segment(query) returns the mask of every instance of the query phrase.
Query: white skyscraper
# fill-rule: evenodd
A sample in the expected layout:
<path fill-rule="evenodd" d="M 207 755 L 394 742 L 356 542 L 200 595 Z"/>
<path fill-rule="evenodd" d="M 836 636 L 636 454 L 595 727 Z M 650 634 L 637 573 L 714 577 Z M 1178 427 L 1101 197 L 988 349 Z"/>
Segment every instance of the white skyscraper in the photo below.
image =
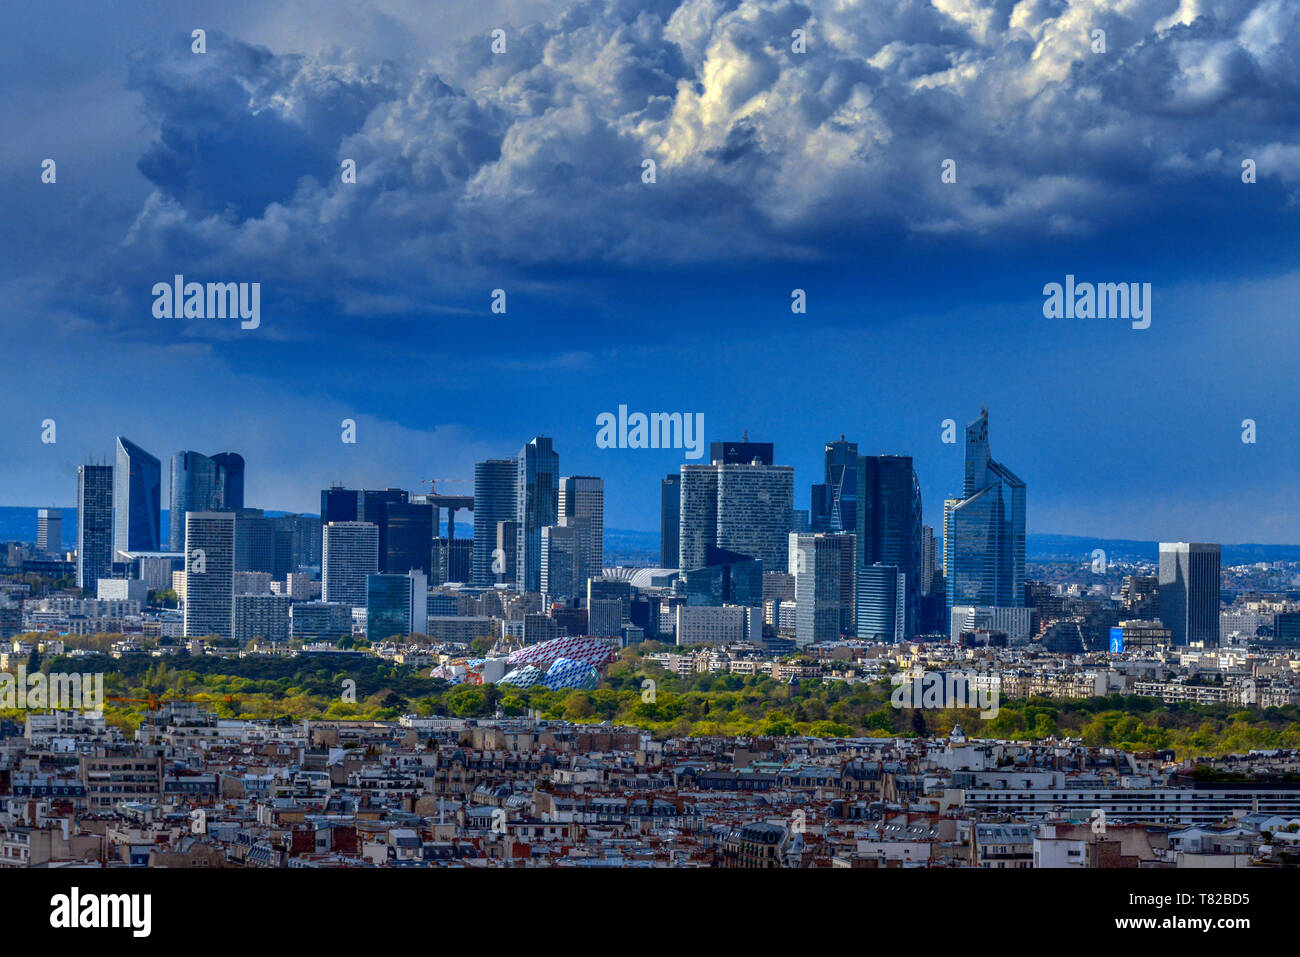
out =
<path fill-rule="evenodd" d="M 796 625 L 795 639 L 800 646 L 826 641 L 833 641 L 854 630 L 855 570 L 855 536 L 847 533 L 825 533 L 809 534 L 789 533 L 789 572 L 795 579 Z"/>
<path fill-rule="evenodd" d="M 322 561 L 322 601 L 327 602 L 341 602 L 357 607 L 365 606 L 367 599 L 367 576 L 378 572 L 378 525 L 367 522 L 330 522 L 323 530 Z"/>
<path fill-rule="evenodd" d="M 235 531 L 235 517 L 233 512 L 191 512 L 186 513 L 184 631 L 186 637 L 220 636 L 228 642 L 233 640 L 233 598 Z"/>

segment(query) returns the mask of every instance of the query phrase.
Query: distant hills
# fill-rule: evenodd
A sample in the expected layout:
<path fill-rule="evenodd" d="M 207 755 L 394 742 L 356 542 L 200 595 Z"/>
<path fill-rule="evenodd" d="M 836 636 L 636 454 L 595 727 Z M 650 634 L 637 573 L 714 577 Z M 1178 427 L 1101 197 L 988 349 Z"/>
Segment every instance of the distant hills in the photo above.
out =
<path fill-rule="evenodd" d="M 1158 542 L 1152 541 L 1049 534 L 1028 534 L 1026 548 L 1027 560 L 1036 562 L 1087 561 L 1095 549 L 1105 550 L 1109 560 L 1157 560 Z M 659 533 L 655 531 L 605 528 L 605 564 L 611 566 L 617 564 L 647 566 L 657 565 L 660 557 Z M 1225 544 L 1222 548 L 1223 565 L 1232 565 L 1278 561 L 1300 561 L 1300 545 L 1271 544 Z M 0 506 L 0 541 L 35 541 L 38 509 L 32 507 Z M 76 540 L 76 509 L 64 507 L 63 512 L 63 543 L 66 549 L 74 549 Z M 165 534 L 169 524 L 168 511 L 161 512 L 161 527 Z M 268 510 L 267 515 L 284 513 Z"/>

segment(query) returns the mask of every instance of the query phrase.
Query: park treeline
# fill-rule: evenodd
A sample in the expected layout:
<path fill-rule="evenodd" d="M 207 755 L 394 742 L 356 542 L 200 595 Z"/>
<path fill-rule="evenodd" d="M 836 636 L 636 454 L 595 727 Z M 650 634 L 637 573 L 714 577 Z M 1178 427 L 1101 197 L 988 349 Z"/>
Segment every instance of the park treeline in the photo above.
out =
<path fill-rule="evenodd" d="M 56 656 L 29 663 L 51 672 L 104 673 L 106 695 L 139 700 L 107 702 L 108 721 L 129 729 L 139 726 L 150 697 L 191 699 L 227 718 L 393 720 L 403 714 L 481 717 L 526 715 L 588 723 L 609 722 L 648 729 L 657 738 L 692 735 L 888 737 L 926 735 L 946 736 L 957 723 L 968 737 L 1037 741 L 1060 737 L 1081 738 L 1085 744 L 1135 751 L 1171 750 L 1181 759 L 1273 748 L 1300 748 L 1300 708 L 1293 706 L 1266 709 L 1163 703 L 1155 698 L 1116 695 L 1083 699 L 1003 701 L 995 717 L 982 718 L 977 710 L 900 709 L 890 705 L 891 683 L 781 682 L 764 675 L 704 674 L 680 678 L 629 648 L 608 669 L 598 688 L 590 691 L 484 685 L 454 685 L 427 676 L 429 670 L 394 664 L 369 654 L 227 657 L 178 655 L 162 658 L 133 655 Z"/>

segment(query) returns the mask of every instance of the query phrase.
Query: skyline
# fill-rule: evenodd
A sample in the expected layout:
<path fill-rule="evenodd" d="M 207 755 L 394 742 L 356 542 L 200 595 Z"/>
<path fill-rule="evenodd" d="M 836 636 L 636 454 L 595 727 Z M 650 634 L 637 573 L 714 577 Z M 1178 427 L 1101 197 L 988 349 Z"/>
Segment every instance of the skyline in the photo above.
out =
<path fill-rule="evenodd" d="M 1276 0 L 1186 6 L 1167 0 L 1044 7 L 984 3 L 824 9 L 769 2 L 613 4 L 490 2 L 434 19 L 398 1 L 323 6 L 305 31 L 292 11 L 199 2 L 175 12 L 31 12 L 25 36 L 0 39 L 14 135 L 0 144 L 0 169 L 15 217 L 34 226 L 0 237 L 0 319 L 10 333 L 10 401 L 0 408 L 0 502 L 69 505 L 78 464 L 107 453 L 104 437 L 126 433 L 148 448 L 239 448 L 252 464 L 247 498 L 281 510 L 310 511 L 314 488 L 333 482 L 412 487 L 431 475 L 472 479 L 473 464 L 548 434 L 572 471 L 606 478 L 610 527 L 655 529 L 659 479 L 683 460 L 662 452 L 597 448 L 595 419 L 621 406 L 703 414 L 706 441 L 751 431 L 796 469 L 799 508 L 820 472 L 820 444 L 844 434 L 867 454 L 911 454 L 921 478 L 927 524 L 960 489 L 958 453 L 938 441 L 942 422 L 992 408 L 1002 452 L 1035 488 L 1027 525 L 1053 534 L 1280 543 L 1300 541 L 1300 518 L 1283 480 L 1300 466 L 1300 434 L 1281 411 L 1300 396 L 1287 371 L 1300 357 L 1288 306 L 1300 292 L 1296 56 L 1300 51 L 1300 13 Z M 174 278 L 260 284 L 260 322 L 156 318 L 153 287 Z M 1118 319 L 1045 319 L 1044 289 L 1064 281 L 1150 284 L 1144 329 Z M 357 421 L 358 445 L 337 443 L 342 419 Z M 808 33 L 802 54 L 783 43 L 796 28 Z M 58 423 L 57 444 L 39 442 L 45 419 Z M 190 50 L 195 27 L 208 31 L 203 57 Z M 54 69 L 33 60 L 34 50 L 58 50 Z M 489 31 L 501 28 L 510 46 L 494 55 Z M 57 161 L 56 182 L 40 181 L 44 157 Z M 1106 30 L 1106 52 L 1088 46 L 1091 30 Z M 1258 424 L 1255 444 L 1240 441 L 1245 419 Z M 346 159 L 357 162 L 355 184 L 338 175 Z M 657 161 L 655 183 L 642 182 L 644 159 Z M 804 291 L 807 312 L 791 313 L 793 291 Z M 506 314 L 492 311 L 496 289 L 508 294 Z"/>

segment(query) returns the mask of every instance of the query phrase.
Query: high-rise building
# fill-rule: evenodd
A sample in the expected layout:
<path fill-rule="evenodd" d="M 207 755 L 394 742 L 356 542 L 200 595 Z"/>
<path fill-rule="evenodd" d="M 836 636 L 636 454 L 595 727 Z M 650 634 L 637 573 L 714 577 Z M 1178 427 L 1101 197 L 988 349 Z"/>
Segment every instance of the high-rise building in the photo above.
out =
<path fill-rule="evenodd" d="M 859 640 L 890 643 L 901 642 L 905 636 L 906 602 L 906 575 L 893 566 L 874 564 L 858 566 L 856 588 L 856 635 Z"/>
<path fill-rule="evenodd" d="M 182 451 L 174 454 L 171 459 L 169 513 L 169 547 L 172 552 L 180 552 L 184 549 L 185 515 L 190 511 L 220 511 L 226 508 L 223 470 L 212 458 L 193 451 Z"/>
<path fill-rule="evenodd" d="M 357 607 L 366 605 L 367 576 L 378 572 L 378 527 L 370 522 L 332 522 L 324 528 L 322 556 L 322 600 L 329 603 L 341 602 Z"/>
<path fill-rule="evenodd" d="M 364 490 L 359 494 L 360 512 L 357 520 L 376 525 L 378 532 L 378 558 L 380 571 L 391 571 L 387 566 L 388 532 L 388 510 L 390 506 L 408 503 L 409 497 L 407 491 L 397 488 L 389 488 L 380 490 Z M 391 569 L 400 573 L 405 573 L 406 569 Z"/>
<path fill-rule="evenodd" d="M 586 519 L 569 519 L 564 525 L 548 526 L 542 529 L 541 568 L 541 590 L 546 602 L 565 601 L 580 596 L 585 592 L 589 572 L 587 564 L 592 530 Z"/>
<path fill-rule="evenodd" d="M 1174 646 L 1199 645 L 1205 647 L 1218 646 L 1221 578 L 1220 544 L 1163 542 L 1159 546 L 1159 597 L 1160 619 L 1169 630 Z"/>
<path fill-rule="evenodd" d="M 191 512 L 186 515 L 185 566 L 184 636 L 189 637 L 219 636 L 227 643 L 233 639 L 233 596 L 234 592 L 235 516 L 233 512 Z"/>
<path fill-rule="evenodd" d="M 787 572 L 795 578 L 796 624 L 795 641 L 800 646 L 837 639 L 842 635 L 852 633 L 855 627 L 853 612 L 855 597 L 855 538 L 852 534 L 829 533 L 790 533 L 788 541 L 789 559 Z"/>
<path fill-rule="evenodd" d="M 241 454 L 230 452 L 221 452 L 210 458 L 221 471 L 223 482 L 223 508 L 230 510 L 237 510 L 245 507 L 244 486 L 245 462 Z"/>
<path fill-rule="evenodd" d="M 564 524 L 565 518 L 578 518 L 586 520 L 590 528 L 588 546 L 589 552 L 585 559 L 587 575 L 598 576 L 603 572 L 603 535 L 604 483 L 602 478 L 590 476 L 565 476 L 560 479 L 558 491 L 558 506 L 559 524 Z"/>
<path fill-rule="evenodd" d="M 432 562 L 433 546 L 436 533 L 435 525 L 437 509 L 431 504 L 391 502 L 385 505 L 387 535 L 385 545 L 386 553 L 380 567 L 393 574 L 404 575 L 413 569 L 422 571 L 427 578 L 433 573 Z"/>
<path fill-rule="evenodd" d="M 516 520 L 519 524 L 516 565 L 516 577 L 517 589 L 522 592 L 540 592 L 541 532 L 546 526 L 557 524 L 559 467 L 558 458 L 548 437 L 538 436 L 528 442 L 517 456 L 516 487 Z"/>
<path fill-rule="evenodd" d="M 858 466 L 858 443 L 848 442 L 842 434 L 841 439 L 825 444 L 825 484 L 829 491 L 829 531 L 855 533 L 857 528 L 856 508 L 858 484 L 857 474 Z"/>
<path fill-rule="evenodd" d="M 661 568 L 679 568 L 679 549 L 680 519 L 681 507 L 681 475 L 674 473 L 666 476 L 661 484 Z"/>
<path fill-rule="evenodd" d="M 793 467 L 767 464 L 757 459 L 748 464 L 728 464 L 718 461 L 705 465 L 684 464 L 681 468 L 681 515 L 679 539 L 679 566 L 686 570 L 706 565 L 706 550 L 711 545 L 750 556 L 763 562 L 766 569 L 781 569 L 788 563 L 788 537 L 791 527 L 793 503 Z"/>
<path fill-rule="evenodd" d="M 158 459 L 126 438 L 119 435 L 116 439 L 116 466 L 113 473 L 114 553 L 136 551 L 160 551 L 161 471 Z"/>
<path fill-rule="evenodd" d="M 517 583 L 517 562 L 518 552 L 517 548 L 520 526 L 517 520 L 498 522 L 497 533 L 497 544 L 493 554 L 493 573 L 497 583 L 510 584 L 513 588 Z"/>
<path fill-rule="evenodd" d="M 922 571 L 922 503 L 919 482 L 910 456 L 895 455 L 859 456 L 857 471 L 858 490 L 856 506 L 859 565 L 881 564 L 894 567 L 906 577 L 904 630 L 907 635 L 918 634 Z"/>
<path fill-rule="evenodd" d="M 81 589 L 96 590 L 98 579 L 110 577 L 113 557 L 113 494 L 114 490 L 113 465 L 88 465 L 78 467 L 78 483 L 77 584 Z"/>
<path fill-rule="evenodd" d="M 233 598 L 233 631 L 235 642 L 242 646 L 255 639 L 281 643 L 288 642 L 290 635 L 290 619 L 291 599 L 286 595 L 254 594 L 235 594 Z"/>
<path fill-rule="evenodd" d="M 366 637 L 373 642 L 425 633 L 427 626 L 427 604 L 428 580 L 422 571 L 415 570 L 407 574 L 380 573 L 367 575 L 366 604 Z"/>
<path fill-rule="evenodd" d="M 1025 558 L 1025 483 L 1007 468 L 990 458 L 987 409 L 982 409 L 980 416 L 967 427 L 963 497 L 945 504 L 944 555 L 948 607 L 959 605 L 1019 607 L 1024 605 Z"/>
<path fill-rule="evenodd" d="M 44 554 L 59 557 L 63 556 L 62 537 L 62 510 L 57 508 L 40 508 L 37 514 L 37 550 Z"/>
<path fill-rule="evenodd" d="M 487 587 L 502 581 L 514 582 L 513 574 L 509 579 L 493 571 L 494 555 L 497 548 L 498 525 L 502 522 L 516 522 L 516 488 L 518 464 L 515 459 L 491 459 L 476 464 L 474 470 L 474 529 L 471 582 L 476 586 Z M 514 566 L 515 541 L 509 541 L 510 567 Z"/>
<path fill-rule="evenodd" d="M 702 606 L 730 604 L 761 607 L 764 596 L 764 575 L 760 561 L 747 555 L 709 545 L 706 550 L 705 565 L 680 572 L 675 584 L 675 592 L 684 596 L 688 605 Z"/>
<path fill-rule="evenodd" d="M 360 520 L 362 507 L 361 502 L 361 492 L 354 489 L 347 489 L 337 485 L 321 491 L 321 501 L 320 520 L 322 527 L 334 522 L 354 522 Z"/>
<path fill-rule="evenodd" d="M 930 596 L 933 587 L 935 578 L 938 571 L 938 549 L 933 527 L 923 524 L 921 538 L 921 572 L 918 592 L 923 596 Z"/>
<path fill-rule="evenodd" d="M 290 609 L 290 632 L 292 637 L 308 642 L 324 641 L 335 643 L 352 635 L 352 607 L 346 603 L 294 602 Z"/>
<path fill-rule="evenodd" d="M 444 536 L 433 540 L 433 575 L 430 580 L 433 584 L 442 584 L 450 582 L 465 584 L 469 582 L 472 572 L 473 542 L 469 539 L 452 539 Z"/>
<path fill-rule="evenodd" d="M 747 432 L 740 442 L 714 442 L 710 444 L 710 461 L 714 463 L 729 464 L 749 464 L 755 462 L 771 466 L 774 462 L 774 443 L 749 442 Z"/>

